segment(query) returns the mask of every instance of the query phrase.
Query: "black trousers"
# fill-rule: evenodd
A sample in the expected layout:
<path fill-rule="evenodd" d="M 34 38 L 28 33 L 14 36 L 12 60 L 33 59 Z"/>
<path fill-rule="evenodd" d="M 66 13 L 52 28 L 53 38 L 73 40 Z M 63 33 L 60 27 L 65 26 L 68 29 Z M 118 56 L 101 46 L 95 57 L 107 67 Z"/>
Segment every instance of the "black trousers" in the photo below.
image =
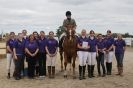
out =
<path fill-rule="evenodd" d="M 107 73 L 105 71 L 104 58 L 104 53 L 99 52 L 98 54 L 100 55 L 97 57 L 97 63 L 98 73 L 101 74 L 100 65 L 101 65 L 103 70 L 103 74 Z"/>
<path fill-rule="evenodd" d="M 39 76 L 46 76 L 46 53 L 40 53 L 38 54 L 39 56 Z"/>
<path fill-rule="evenodd" d="M 35 75 L 35 69 L 36 61 L 36 57 L 27 57 L 28 65 L 28 77 L 34 77 Z"/>
<path fill-rule="evenodd" d="M 16 77 L 21 77 L 21 73 L 23 61 L 24 58 L 23 55 L 17 55 L 17 59 L 18 57 L 17 61 L 15 58 L 14 61 L 15 66 L 14 75 Z"/>

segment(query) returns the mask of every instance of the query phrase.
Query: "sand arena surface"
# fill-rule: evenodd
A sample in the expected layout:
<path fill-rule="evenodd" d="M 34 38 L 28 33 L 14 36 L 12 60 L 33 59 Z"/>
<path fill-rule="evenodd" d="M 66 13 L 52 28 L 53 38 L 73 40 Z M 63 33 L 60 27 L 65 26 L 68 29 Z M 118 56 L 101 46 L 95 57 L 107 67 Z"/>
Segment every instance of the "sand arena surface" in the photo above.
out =
<path fill-rule="evenodd" d="M 115 75 L 117 73 L 116 62 L 115 57 L 113 60 L 113 71 L 111 76 L 107 76 L 103 78 L 104 77 L 97 77 L 97 67 L 95 67 L 95 72 L 94 72 L 96 77 L 92 79 L 90 79 L 86 77 L 87 79 L 83 80 L 79 80 L 78 77 L 78 58 L 76 61 L 76 73 L 77 79 L 72 79 L 72 76 L 68 76 L 68 79 L 64 79 L 63 76 L 63 72 L 60 72 L 60 62 L 59 55 L 58 53 L 58 57 L 56 61 L 56 74 L 55 79 L 49 79 L 47 76 L 44 80 L 32 79 L 34 80 L 28 79 L 26 76 L 25 78 L 18 81 L 14 80 L 13 78 L 9 79 L 6 78 L 7 75 L 6 70 L 6 58 L 0 59 L 0 88 L 133 88 L 133 49 L 131 48 L 127 48 L 127 50 L 125 54 L 124 63 L 124 77 L 120 77 Z M 87 69 L 86 71 L 86 75 L 87 77 Z M 72 73 L 71 71 L 70 73 Z"/>

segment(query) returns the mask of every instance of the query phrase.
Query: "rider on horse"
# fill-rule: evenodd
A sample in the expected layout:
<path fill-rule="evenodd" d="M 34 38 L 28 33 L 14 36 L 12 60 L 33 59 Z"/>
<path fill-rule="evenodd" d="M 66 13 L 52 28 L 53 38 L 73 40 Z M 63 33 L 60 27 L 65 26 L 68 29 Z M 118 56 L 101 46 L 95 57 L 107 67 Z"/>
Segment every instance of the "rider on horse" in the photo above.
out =
<path fill-rule="evenodd" d="M 75 30 L 77 25 L 76 24 L 75 20 L 71 18 L 71 14 L 72 15 L 70 11 L 67 11 L 66 13 L 66 17 L 67 17 L 63 22 L 63 26 L 65 29 L 65 31 L 71 30 Z M 67 34 L 65 33 L 63 33 L 60 37 L 60 39 Z"/>

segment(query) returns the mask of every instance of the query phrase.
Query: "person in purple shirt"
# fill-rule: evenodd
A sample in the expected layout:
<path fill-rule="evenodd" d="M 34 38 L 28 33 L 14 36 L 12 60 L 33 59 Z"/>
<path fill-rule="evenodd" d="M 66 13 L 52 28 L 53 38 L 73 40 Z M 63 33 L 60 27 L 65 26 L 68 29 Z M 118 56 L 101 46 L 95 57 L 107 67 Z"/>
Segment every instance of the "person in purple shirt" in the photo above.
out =
<path fill-rule="evenodd" d="M 58 42 L 55 38 L 54 40 L 54 33 L 55 32 L 51 31 L 49 33 L 49 38 L 47 40 L 46 45 L 47 59 L 48 72 L 49 78 L 54 78 L 55 76 L 55 63 L 57 56 L 58 46 Z M 52 71 L 52 72 L 51 73 L 51 71 Z"/>
<path fill-rule="evenodd" d="M 21 32 L 20 34 L 19 32 L 18 37 L 14 42 L 13 50 L 14 54 L 14 59 L 15 67 L 14 76 L 16 80 L 17 80 L 21 79 L 21 75 L 22 65 L 24 57 L 25 50 L 24 52 L 25 46 L 25 42 L 23 38 L 23 34 Z"/>
<path fill-rule="evenodd" d="M 89 42 L 87 36 L 86 35 L 86 31 L 84 28 L 81 32 L 81 35 L 78 39 L 78 46 L 77 44 L 78 49 L 77 56 L 78 54 L 79 62 L 79 80 L 85 79 L 85 75 L 86 63 L 88 55 L 88 50 L 90 46 L 89 47 Z"/>
<path fill-rule="evenodd" d="M 22 69 L 21 74 L 23 77 L 27 74 L 25 70 L 25 59 L 27 61 L 25 54 L 24 53 L 24 58 L 22 62 L 23 62 L 22 65 Z M 25 44 L 28 40 L 27 30 L 24 29 L 23 31 L 22 29 L 23 39 L 25 42 Z"/>
<path fill-rule="evenodd" d="M 45 36 L 45 32 L 43 31 L 40 32 L 40 37 L 38 41 L 39 47 L 39 54 L 38 52 L 39 60 L 39 76 L 40 78 L 44 78 L 46 75 L 46 51 L 45 46 L 46 48 L 46 42 L 47 40 Z"/>
<path fill-rule="evenodd" d="M 28 74 L 29 78 L 34 78 L 35 74 L 34 75 L 35 71 L 35 68 L 37 56 L 37 54 L 39 50 L 38 45 L 34 38 L 33 34 L 32 33 L 29 37 L 29 41 L 26 42 L 25 47 L 26 56 L 28 61 Z"/>
<path fill-rule="evenodd" d="M 110 30 L 107 31 L 106 41 L 105 39 L 106 45 L 106 54 L 105 52 L 106 65 L 107 75 L 111 75 L 112 71 L 112 60 L 114 52 L 113 47 L 114 41 L 114 37 L 113 39 L 112 34 Z"/>
<path fill-rule="evenodd" d="M 102 34 L 98 34 L 97 47 L 98 51 L 97 64 L 98 72 L 98 76 L 101 76 L 100 65 L 101 65 L 103 70 L 103 74 L 102 77 L 105 77 L 106 75 L 105 67 L 104 62 L 104 54 L 106 49 L 106 45 L 103 38 Z"/>
<path fill-rule="evenodd" d="M 35 66 L 36 70 L 35 68 L 36 73 L 35 71 L 37 78 L 39 75 L 39 58 L 36 59 L 36 64 Z M 39 35 L 37 31 L 34 31 L 33 33 L 36 43 L 37 41 L 38 47 L 39 45 L 39 41 L 38 43 L 39 37 Z M 37 57 L 39 57 L 39 54 L 37 54 Z"/>
<path fill-rule="evenodd" d="M 7 69 L 8 73 L 7 78 L 10 79 L 10 76 L 11 70 L 14 70 L 14 66 L 13 55 L 13 47 L 15 39 L 15 33 L 14 32 L 10 32 L 9 39 L 6 43 L 6 48 L 7 62 Z"/>
<path fill-rule="evenodd" d="M 93 30 L 92 31 L 91 29 L 90 34 L 88 41 L 89 40 L 90 47 L 88 51 L 89 51 L 88 56 L 88 77 L 90 78 L 95 77 L 93 73 L 94 73 L 94 67 L 96 62 L 97 48 L 96 41 L 97 41 L 95 37 L 95 34 Z"/>
<path fill-rule="evenodd" d="M 115 55 L 117 62 L 118 74 L 117 75 L 123 76 L 123 73 L 122 75 L 123 71 L 123 61 L 124 55 L 126 48 L 126 44 L 124 40 L 122 39 L 122 35 L 119 34 L 117 39 L 116 39 L 114 43 L 115 49 Z"/>

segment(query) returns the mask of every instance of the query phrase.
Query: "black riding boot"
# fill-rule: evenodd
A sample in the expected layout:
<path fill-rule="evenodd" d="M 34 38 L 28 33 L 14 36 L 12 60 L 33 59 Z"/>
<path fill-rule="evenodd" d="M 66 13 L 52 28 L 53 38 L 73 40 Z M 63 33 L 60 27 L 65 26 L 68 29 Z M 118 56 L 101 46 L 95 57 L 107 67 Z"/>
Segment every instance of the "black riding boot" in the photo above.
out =
<path fill-rule="evenodd" d="M 85 77 L 85 74 L 86 66 L 83 66 L 83 79 L 87 79 Z"/>
<path fill-rule="evenodd" d="M 107 75 L 109 75 L 109 63 L 107 61 L 106 64 Z"/>
<path fill-rule="evenodd" d="M 96 77 L 94 75 L 94 69 L 95 65 L 91 65 L 91 73 L 92 77 Z"/>
<path fill-rule="evenodd" d="M 91 71 L 91 65 L 88 65 L 88 77 L 91 78 L 92 78 Z"/>
<path fill-rule="evenodd" d="M 82 68 L 84 67 L 79 65 L 79 80 L 82 80 L 82 75 L 83 69 Z"/>
<path fill-rule="evenodd" d="M 111 75 L 112 71 L 112 62 L 107 64 L 109 64 L 109 75 Z"/>

